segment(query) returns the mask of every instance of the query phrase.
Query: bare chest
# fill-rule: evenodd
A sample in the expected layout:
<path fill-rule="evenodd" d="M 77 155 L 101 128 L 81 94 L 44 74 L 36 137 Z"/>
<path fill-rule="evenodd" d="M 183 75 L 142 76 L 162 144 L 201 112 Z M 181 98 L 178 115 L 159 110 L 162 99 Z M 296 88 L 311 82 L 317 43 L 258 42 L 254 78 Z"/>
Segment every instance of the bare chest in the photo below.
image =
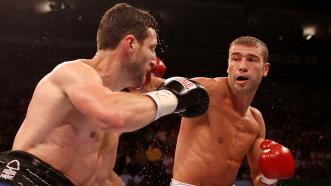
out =
<path fill-rule="evenodd" d="M 222 182 L 225 185 L 232 185 L 242 161 L 249 150 L 252 146 L 255 139 L 257 131 L 251 122 L 244 119 L 230 120 L 224 116 L 222 118 L 220 113 L 213 115 L 209 115 L 207 120 L 203 123 L 183 123 L 181 127 L 181 136 L 179 136 L 177 145 L 174 172 L 175 178 L 185 180 L 189 180 L 193 183 L 209 183 L 205 185 L 211 185 Z M 198 169 L 192 169 L 192 164 L 200 168 Z"/>
<path fill-rule="evenodd" d="M 96 180 L 101 178 L 105 178 L 109 172 L 113 167 L 115 163 L 119 134 L 102 131 L 94 127 L 92 121 L 85 117 L 76 113 L 69 116 L 66 121 L 69 124 L 64 124 L 71 127 L 58 132 L 58 135 L 66 135 L 61 137 L 55 137 L 55 139 L 60 139 L 59 144 L 64 151 L 65 156 L 71 156 L 69 164 L 70 166 L 65 173 L 77 183 L 92 183 Z"/>
<path fill-rule="evenodd" d="M 100 132 L 96 131 L 90 133 L 90 140 L 85 144 L 79 143 L 79 146 L 75 153 L 76 158 L 73 160 L 72 169 L 68 172 L 73 176 L 71 177 L 76 177 L 78 183 L 93 183 L 98 180 L 102 180 L 107 178 L 109 171 L 113 169 L 115 163 L 117 150 L 118 138 L 115 134 Z"/>
<path fill-rule="evenodd" d="M 209 123 L 211 135 L 214 139 L 215 144 L 222 153 L 223 156 L 229 158 L 229 160 L 240 162 L 244 157 L 252 146 L 257 136 L 258 132 L 258 125 L 256 121 L 253 117 L 249 116 L 241 117 L 231 111 L 225 109 L 217 112 L 211 112 L 209 118 Z"/>

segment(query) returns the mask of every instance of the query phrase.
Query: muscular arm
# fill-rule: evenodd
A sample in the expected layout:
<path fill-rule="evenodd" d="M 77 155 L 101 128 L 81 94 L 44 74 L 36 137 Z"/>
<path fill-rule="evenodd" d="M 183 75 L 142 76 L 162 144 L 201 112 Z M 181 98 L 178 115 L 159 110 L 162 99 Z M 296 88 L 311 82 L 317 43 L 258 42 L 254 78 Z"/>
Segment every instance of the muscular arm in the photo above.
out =
<path fill-rule="evenodd" d="M 112 170 L 111 170 L 108 175 L 107 178 L 101 181 L 94 183 L 94 185 L 111 186 L 124 186 L 124 184 L 119 176 Z"/>
<path fill-rule="evenodd" d="M 119 176 L 112 170 L 109 175 L 108 179 L 106 183 L 106 185 L 113 186 L 124 186 L 124 184 Z"/>
<path fill-rule="evenodd" d="M 156 112 L 156 107 L 153 101 L 147 96 L 137 94 L 114 92 L 112 92 L 104 87 L 97 86 L 91 85 L 77 85 L 79 86 L 74 86 L 67 90 L 67 94 L 69 98 L 75 107 L 82 112 L 93 119 L 100 129 L 110 131 L 127 132 L 136 130 L 145 126 L 154 120 Z"/>
<path fill-rule="evenodd" d="M 254 186 L 264 186 L 267 184 L 263 184 L 260 180 L 260 173 L 261 173 L 258 166 L 258 162 L 260 155 L 261 157 L 262 152 L 260 148 L 261 141 L 262 142 L 265 138 L 265 124 L 263 118 L 261 114 L 258 110 L 254 109 L 252 111 L 255 118 L 258 124 L 258 135 L 253 145 L 249 151 L 247 155 L 248 162 L 250 167 L 251 175 Z"/>
<path fill-rule="evenodd" d="M 145 126 L 154 120 L 156 112 L 156 107 L 152 99 L 147 96 L 136 94 L 120 92 L 114 92 L 103 86 L 103 84 L 97 73 L 90 67 L 88 65 L 76 63 L 77 64 L 66 64 L 56 68 L 52 74 L 53 82 L 57 84 L 76 109 L 92 119 L 99 129 L 108 131 L 127 132 L 136 130 Z"/>

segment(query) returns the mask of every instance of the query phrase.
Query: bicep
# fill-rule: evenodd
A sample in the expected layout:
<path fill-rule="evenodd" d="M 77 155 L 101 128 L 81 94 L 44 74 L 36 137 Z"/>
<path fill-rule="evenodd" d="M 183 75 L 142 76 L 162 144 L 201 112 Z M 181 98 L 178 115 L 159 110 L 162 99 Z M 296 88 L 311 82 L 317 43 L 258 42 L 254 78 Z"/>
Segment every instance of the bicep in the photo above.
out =
<path fill-rule="evenodd" d="M 95 71 L 84 68 L 82 69 L 69 68 L 61 70 L 53 79 L 66 96 L 68 100 L 73 106 L 77 110 L 91 119 L 101 130 L 105 130 L 128 131 L 143 127 L 155 119 L 156 106 L 152 99 L 144 95 L 121 92 L 113 92 L 102 84 L 103 82 Z"/>
<path fill-rule="evenodd" d="M 89 115 L 97 112 L 102 108 L 99 100 L 103 99 L 101 97 L 105 95 L 109 90 L 102 86 L 102 82 L 95 72 L 80 65 L 66 64 L 56 68 L 55 68 L 51 74 L 51 78 L 54 83 L 59 87 L 66 96 L 73 106 L 78 110 L 85 114 Z"/>
<path fill-rule="evenodd" d="M 117 92 L 111 92 L 108 88 L 101 86 L 88 84 L 86 85 L 80 85 L 72 86 L 66 90 L 67 95 L 69 99 L 75 108 L 82 113 L 92 119 L 99 129 L 104 130 L 122 130 L 125 126 L 133 117 L 135 113 L 139 110 L 134 107 L 135 103 L 139 103 L 138 106 L 142 107 L 144 100 L 149 99 L 147 96 L 130 94 L 131 93 Z M 154 104 L 151 100 L 149 104 Z"/>
<path fill-rule="evenodd" d="M 258 177 L 260 173 L 259 169 L 258 164 L 259 159 L 262 153 L 262 149 L 261 151 L 260 146 L 261 142 L 265 139 L 265 124 L 261 113 L 257 110 L 255 110 L 255 114 L 254 115 L 257 122 L 257 136 L 252 146 L 247 155 L 247 157 L 250 168 L 252 179 L 254 180 Z"/>
<path fill-rule="evenodd" d="M 78 85 L 73 85 L 69 86 L 65 89 L 65 93 L 70 101 L 76 109 L 85 114 L 89 116 L 95 116 L 101 113 L 105 110 L 102 100 L 105 100 L 106 96 L 111 94 L 111 91 L 104 87 L 91 84 L 76 84 Z"/>
<path fill-rule="evenodd" d="M 135 130 L 144 126 L 151 122 L 155 118 L 155 114 L 156 110 L 155 103 L 148 96 L 123 92 L 112 92 L 107 88 L 102 86 L 87 84 L 85 85 L 80 85 L 72 86 L 66 90 L 67 95 L 74 107 L 82 113 L 87 116 L 91 118 L 97 126 L 99 128 L 102 130 L 123 131 L 121 132 Z"/>
<path fill-rule="evenodd" d="M 94 71 L 82 65 L 70 64 L 64 64 L 57 67 L 50 73 L 50 78 L 53 83 L 61 90 L 73 107 L 83 114 L 88 116 L 93 119 L 99 119 L 103 117 L 105 111 L 104 104 L 102 101 L 108 94 L 111 94 L 111 91 L 102 85 L 102 81 Z"/>

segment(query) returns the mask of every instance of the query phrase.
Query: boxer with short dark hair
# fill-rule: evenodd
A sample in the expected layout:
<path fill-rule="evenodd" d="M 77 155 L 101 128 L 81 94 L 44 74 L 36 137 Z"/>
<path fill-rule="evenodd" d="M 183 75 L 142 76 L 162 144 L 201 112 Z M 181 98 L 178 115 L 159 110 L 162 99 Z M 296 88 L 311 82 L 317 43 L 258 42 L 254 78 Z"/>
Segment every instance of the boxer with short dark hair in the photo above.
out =
<path fill-rule="evenodd" d="M 113 170 L 115 162 L 119 137 L 121 133 L 134 131 L 147 125 L 159 117 L 173 113 L 184 114 L 188 113 L 192 116 L 201 115 L 208 107 L 208 95 L 203 87 L 196 83 L 188 84 L 187 79 L 180 77 L 168 80 L 166 84 L 159 90 L 145 94 L 123 92 L 124 89 L 136 89 L 143 85 L 149 71 L 159 74 L 165 67 L 158 62 L 155 53 L 155 49 L 157 45 L 157 22 L 149 13 L 135 8 L 127 4 L 122 3 L 114 6 L 105 13 L 98 28 L 97 41 L 98 50 L 92 59 L 82 59 L 61 63 L 43 78 L 39 82 L 35 89 L 25 118 L 15 138 L 12 150 L 0 154 L 0 185 L 54 185 L 58 186 L 73 185 L 89 186 L 94 185 L 124 185 Z"/>
<path fill-rule="evenodd" d="M 210 102 L 208 111 L 204 114 L 198 117 L 192 118 L 183 117 L 181 123 L 180 129 L 177 141 L 174 164 L 172 186 L 204 185 L 213 186 L 230 186 L 234 184 L 239 168 L 246 155 L 250 167 L 252 180 L 255 186 L 260 185 L 275 185 L 278 179 L 287 179 L 294 175 L 294 161 L 291 152 L 283 146 L 275 142 L 269 140 L 265 140 L 265 124 L 261 113 L 250 105 L 263 77 L 267 76 L 269 70 L 268 55 L 268 50 L 264 42 L 256 38 L 248 36 L 236 38 L 232 43 L 229 48 L 228 68 L 227 69 L 228 77 L 206 78 L 193 78 L 194 81 L 198 82 L 205 87 L 209 95 Z"/>

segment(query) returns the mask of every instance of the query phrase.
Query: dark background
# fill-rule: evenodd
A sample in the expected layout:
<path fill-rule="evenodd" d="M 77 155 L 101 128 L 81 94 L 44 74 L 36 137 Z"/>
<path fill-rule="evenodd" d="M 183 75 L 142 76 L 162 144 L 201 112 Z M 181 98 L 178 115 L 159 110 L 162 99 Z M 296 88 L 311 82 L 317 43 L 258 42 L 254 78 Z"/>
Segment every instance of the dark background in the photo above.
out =
<path fill-rule="evenodd" d="M 229 43 L 238 36 L 247 35 L 258 37 L 266 43 L 269 49 L 271 69 L 268 77 L 264 79 L 252 105 L 258 108 L 265 117 L 267 129 L 267 137 L 283 143 L 292 149 L 297 161 L 296 180 L 323 180 L 331 176 L 330 123 L 331 110 L 329 97 L 331 90 L 329 77 L 331 69 L 330 47 L 331 43 L 331 1 L 327 0 L 250 0 L 145 0 L 135 1 L 126 1 L 139 8 L 149 10 L 157 19 L 160 24 L 158 55 L 169 66 L 165 78 L 176 75 L 189 77 L 204 76 L 213 77 L 226 75 L 228 47 Z M 0 84 L 2 88 L 0 92 L 0 110 L 1 132 L 0 151 L 10 149 L 13 138 L 24 117 L 34 87 L 38 80 L 58 64 L 64 61 L 80 58 L 91 58 L 96 53 L 95 38 L 98 22 L 105 11 L 119 1 L 101 0 L 92 1 L 84 0 L 0 0 Z M 133 140 L 143 141 L 145 151 L 155 141 L 156 137 L 149 138 L 145 135 L 147 131 L 155 136 L 163 122 L 146 127 L 140 131 L 122 136 L 123 143 Z M 165 131 L 178 131 L 179 118 L 174 117 L 165 122 Z M 308 40 L 303 28 L 315 26 L 315 32 Z M 238 174 L 238 179 L 248 179 L 245 164 Z M 126 165 L 118 163 L 116 170 L 120 175 Z M 139 164 L 137 170 L 146 169 L 146 165 Z M 130 146 L 133 155 L 138 146 Z M 124 155 L 120 147 L 119 160 Z M 160 185 L 150 182 L 146 185 Z"/>

